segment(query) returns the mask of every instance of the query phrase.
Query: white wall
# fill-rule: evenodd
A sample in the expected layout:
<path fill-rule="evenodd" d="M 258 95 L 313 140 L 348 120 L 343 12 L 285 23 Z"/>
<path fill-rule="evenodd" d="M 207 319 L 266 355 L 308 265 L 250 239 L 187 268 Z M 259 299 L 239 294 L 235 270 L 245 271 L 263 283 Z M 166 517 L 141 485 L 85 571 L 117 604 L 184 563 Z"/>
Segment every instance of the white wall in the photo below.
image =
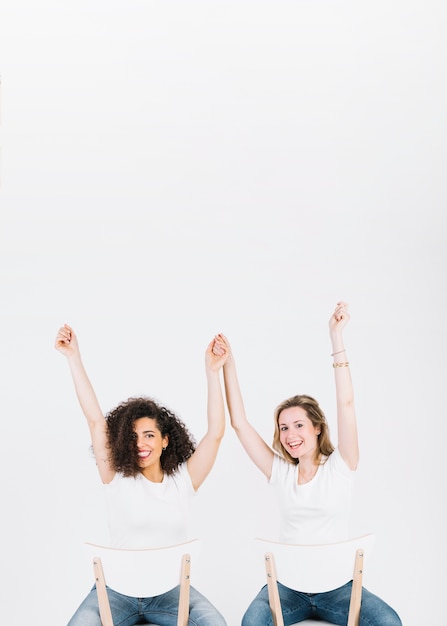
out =
<path fill-rule="evenodd" d="M 362 453 L 354 527 L 377 532 L 376 550 L 367 585 L 394 605 L 406 625 L 439 624 L 444 589 L 445 525 L 444 405 L 440 402 L 446 374 L 445 206 L 446 4 L 432 0 L 356 2 L 302 1 L 47 1 L 3 0 L 0 6 L 0 48 L 2 88 L 0 221 L 1 287 L 1 437 L 2 623 L 19 626 L 25 617 L 42 626 L 64 625 L 91 585 L 91 571 L 80 550 L 81 541 L 103 534 L 102 496 L 89 450 L 88 434 L 73 391 L 66 362 L 52 347 L 57 327 L 68 321 L 78 333 L 84 358 L 104 410 L 135 393 L 150 393 L 178 412 L 199 439 L 205 424 L 204 350 L 213 333 L 224 331 L 233 343 L 248 414 L 270 442 L 273 407 L 286 396 L 304 391 L 318 397 L 333 425 L 334 397 L 327 320 L 338 298 L 349 301 L 353 319 L 345 333 L 356 391 Z M 263 580 L 262 568 L 247 549 L 252 536 L 276 532 L 276 514 L 263 478 L 245 458 L 230 428 L 213 472 L 197 498 L 197 527 L 209 548 L 194 583 L 220 607 L 230 626 L 239 624 L 242 613 Z"/>

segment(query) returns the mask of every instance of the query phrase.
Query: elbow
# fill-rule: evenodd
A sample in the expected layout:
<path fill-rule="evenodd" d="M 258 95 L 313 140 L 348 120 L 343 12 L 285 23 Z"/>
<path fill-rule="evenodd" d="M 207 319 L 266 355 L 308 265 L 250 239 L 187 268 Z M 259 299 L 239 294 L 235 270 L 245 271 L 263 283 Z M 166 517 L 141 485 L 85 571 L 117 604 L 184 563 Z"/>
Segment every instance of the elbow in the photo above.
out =
<path fill-rule="evenodd" d="M 216 443 L 220 444 L 224 436 L 225 432 L 225 423 L 223 423 L 218 427 L 214 428 L 212 432 L 212 436 L 216 442 Z"/>
<path fill-rule="evenodd" d="M 224 437 L 225 433 L 225 424 L 223 424 L 216 436 L 217 441 L 220 443 Z"/>

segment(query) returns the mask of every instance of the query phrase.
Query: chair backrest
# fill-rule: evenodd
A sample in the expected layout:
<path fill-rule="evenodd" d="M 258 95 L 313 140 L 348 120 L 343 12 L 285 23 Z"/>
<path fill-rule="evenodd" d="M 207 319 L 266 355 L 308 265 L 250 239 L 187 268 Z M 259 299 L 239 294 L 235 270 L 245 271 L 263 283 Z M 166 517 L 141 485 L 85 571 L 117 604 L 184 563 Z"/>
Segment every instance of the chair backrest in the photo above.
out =
<path fill-rule="evenodd" d="M 99 559 L 104 573 L 105 581 L 108 587 L 124 595 L 135 597 L 150 597 L 162 594 L 180 584 L 181 580 L 182 562 L 185 555 L 195 563 L 200 555 L 202 544 L 201 540 L 195 539 L 184 543 L 160 548 L 148 549 L 118 549 L 85 542 L 84 546 L 91 559 Z"/>
<path fill-rule="evenodd" d="M 328 544 L 303 545 L 297 544 L 287 544 L 260 539 L 255 540 L 267 559 L 269 554 L 274 555 L 274 565 L 276 572 L 276 579 L 281 583 L 289 588 L 307 593 L 317 593 L 326 592 L 340 587 L 354 578 L 354 574 L 356 554 L 359 549 L 362 559 L 364 554 L 371 554 L 375 537 L 372 533 L 346 541 Z"/>

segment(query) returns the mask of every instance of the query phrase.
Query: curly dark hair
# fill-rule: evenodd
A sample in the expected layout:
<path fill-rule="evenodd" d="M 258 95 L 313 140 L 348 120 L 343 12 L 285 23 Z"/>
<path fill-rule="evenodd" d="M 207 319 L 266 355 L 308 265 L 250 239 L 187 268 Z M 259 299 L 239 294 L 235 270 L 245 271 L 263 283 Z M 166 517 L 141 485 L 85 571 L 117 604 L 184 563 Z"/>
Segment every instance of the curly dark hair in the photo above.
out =
<path fill-rule="evenodd" d="M 194 439 L 187 429 L 184 423 L 170 410 L 147 397 L 133 397 L 121 403 L 106 415 L 108 438 L 108 445 L 110 452 L 110 462 L 114 470 L 126 476 L 137 476 L 141 471 L 138 459 L 134 428 L 134 423 L 137 419 L 145 417 L 154 419 L 163 437 L 168 436 L 169 444 L 162 454 L 160 459 L 162 470 L 169 475 L 174 473 L 180 464 L 187 460 L 195 450 L 196 444 Z"/>

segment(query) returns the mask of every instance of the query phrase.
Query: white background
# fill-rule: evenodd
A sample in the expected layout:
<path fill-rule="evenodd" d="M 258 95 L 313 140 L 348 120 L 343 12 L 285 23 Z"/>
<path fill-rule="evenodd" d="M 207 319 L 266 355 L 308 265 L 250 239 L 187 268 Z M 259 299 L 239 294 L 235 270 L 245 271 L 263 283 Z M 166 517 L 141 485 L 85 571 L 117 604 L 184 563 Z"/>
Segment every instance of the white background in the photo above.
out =
<path fill-rule="evenodd" d="M 87 428 L 77 404 L 65 359 L 52 348 L 56 331 L 66 321 L 76 329 L 85 363 L 105 412 L 129 396 L 146 392 L 178 412 L 199 440 L 204 431 L 206 403 L 204 351 L 213 334 L 222 330 L 232 341 L 249 418 L 270 443 L 274 406 L 295 392 L 316 395 L 334 425 L 334 393 L 327 322 L 338 298 L 349 301 L 352 318 L 345 335 L 355 387 L 362 455 L 358 476 L 354 532 L 375 531 L 378 538 L 366 585 L 396 608 L 406 626 L 443 623 L 445 584 L 445 406 L 446 364 L 445 213 L 446 183 L 446 6 L 439 0 L 192 1 L 2 0 L 0 4 L 1 117 L 0 264 L 1 310 L 1 623 L 16 626 L 30 620 L 39 626 L 60 626 L 67 622 L 92 583 L 91 567 L 84 560 L 80 544 L 105 532 L 102 493 L 90 453 Z M 246 607 L 263 582 L 263 565 L 250 553 L 251 537 L 276 533 L 276 512 L 262 475 L 249 463 L 229 427 L 214 470 L 197 496 L 197 529 L 207 548 L 193 582 L 223 612 L 230 626 L 237 626 Z"/>

